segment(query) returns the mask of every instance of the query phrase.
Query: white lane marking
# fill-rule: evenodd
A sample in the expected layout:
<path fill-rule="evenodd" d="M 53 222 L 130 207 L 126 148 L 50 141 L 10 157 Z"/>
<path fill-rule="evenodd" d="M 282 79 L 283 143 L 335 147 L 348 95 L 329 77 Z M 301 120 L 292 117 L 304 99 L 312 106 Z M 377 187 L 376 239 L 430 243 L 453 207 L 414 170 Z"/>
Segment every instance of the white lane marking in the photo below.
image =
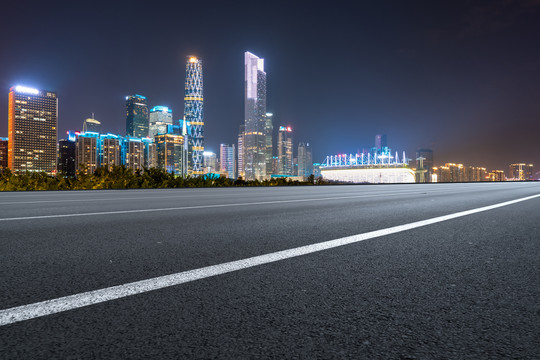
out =
<path fill-rule="evenodd" d="M 30 220 L 51 218 L 74 217 L 86 216 L 107 215 L 133 213 L 155 212 L 164 211 L 187 210 L 210 208 L 259 205 L 277 204 L 284 203 L 307 202 L 319 201 L 337 200 L 357 198 L 378 197 L 384 196 L 407 195 L 412 193 L 423 194 L 427 194 L 426 192 L 418 191 L 413 192 L 405 192 L 359 195 L 354 195 L 334 197 L 315 198 L 307 199 L 281 200 L 256 202 L 223 204 L 202 205 L 178 207 L 149 209 L 124 210 L 101 212 L 68 214 L 46 215 L 31 216 L 25 217 L 0 218 L 0 221 Z"/>
<path fill-rule="evenodd" d="M 68 296 L 26 305 L 0 310 L 0 326 L 11 324 L 22 321 L 62 312 L 152 291 L 182 284 L 193 281 L 283 260 L 330 249 L 370 239 L 401 232 L 469 215 L 502 207 L 540 197 L 540 194 L 535 195 L 505 202 L 415 222 L 337 239 L 276 252 L 182 272 L 130 283 Z"/>

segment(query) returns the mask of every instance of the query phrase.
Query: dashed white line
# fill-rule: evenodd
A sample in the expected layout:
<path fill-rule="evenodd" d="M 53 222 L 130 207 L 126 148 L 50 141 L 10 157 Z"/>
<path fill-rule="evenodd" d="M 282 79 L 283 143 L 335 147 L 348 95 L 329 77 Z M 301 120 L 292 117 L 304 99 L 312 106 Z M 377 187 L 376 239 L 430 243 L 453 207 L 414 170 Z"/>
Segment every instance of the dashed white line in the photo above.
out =
<path fill-rule="evenodd" d="M 530 196 L 496 204 L 406 224 L 314 244 L 243 259 L 173 274 L 106 288 L 73 295 L 31 304 L 0 310 L 0 326 L 11 324 L 22 321 L 75 309 L 169 287 L 193 281 L 283 260 L 330 249 L 371 239 L 401 232 L 457 218 L 502 207 L 540 197 L 540 194 Z"/>

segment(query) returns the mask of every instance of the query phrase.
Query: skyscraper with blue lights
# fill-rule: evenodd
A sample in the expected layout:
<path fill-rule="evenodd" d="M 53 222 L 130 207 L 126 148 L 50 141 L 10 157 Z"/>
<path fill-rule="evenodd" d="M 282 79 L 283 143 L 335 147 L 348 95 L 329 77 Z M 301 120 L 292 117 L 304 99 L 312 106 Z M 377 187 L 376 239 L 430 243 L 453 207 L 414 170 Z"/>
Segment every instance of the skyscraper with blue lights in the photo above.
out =
<path fill-rule="evenodd" d="M 141 95 L 132 95 L 126 97 L 126 135 L 131 137 L 142 138 L 148 136 L 149 124 L 149 113 L 148 109 L 147 98 Z"/>
<path fill-rule="evenodd" d="M 203 154 L 204 150 L 204 130 L 203 107 L 203 82 L 202 61 L 195 57 L 190 57 L 187 62 L 186 67 L 185 93 L 184 100 L 184 120 L 189 124 L 188 141 L 188 175 L 197 176 L 204 174 Z"/>

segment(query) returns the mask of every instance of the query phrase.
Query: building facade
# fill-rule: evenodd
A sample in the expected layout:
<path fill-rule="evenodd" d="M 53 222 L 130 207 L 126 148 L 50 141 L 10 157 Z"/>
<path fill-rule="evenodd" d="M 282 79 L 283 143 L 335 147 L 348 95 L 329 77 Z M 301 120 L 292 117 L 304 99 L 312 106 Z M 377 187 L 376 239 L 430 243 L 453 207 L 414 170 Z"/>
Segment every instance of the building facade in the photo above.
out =
<path fill-rule="evenodd" d="M 8 168 L 8 138 L 0 137 L 0 173 L 4 171 L 4 170 Z"/>
<path fill-rule="evenodd" d="M 533 164 L 517 163 L 515 164 L 511 164 L 509 167 L 509 179 L 514 181 L 533 180 L 533 173 L 534 175 L 533 168 Z"/>
<path fill-rule="evenodd" d="M 241 124 L 240 129 L 240 130 L 237 141 L 237 176 L 242 178 L 245 179 L 244 164 L 244 149 L 245 133 L 244 135 L 245 126 Z"/>
<path fill-rule="evenodd" d="M 146 96 L 138 95 L 126 96 L 126 135 L 131 137 L 142 138 L 148 136 L 149 124 L 149 114 L 147 100 Z"/>
<path fill-rule="evenodd" d="M 279 126 L 277 147 L 278 151 L 278 175 L 293 175 L 293 149 L 292 130 L 290 126 L 287 127 L 281 126 Z"/>
<path fill-rule="evenodd" d="M 145 165 L 144 157 L 145 149 L 145 145 L 142 139 L 136 138 L 125 138 L 122 144 L 122 151 L 124 163 L 126 167 L 134 172 L 138 170 L 142 170 Z"/>
<path fill-rule="evenodd" d="M 226 144 L 220 144 L 220 172 L 227 173 L 227 177 L 231 179 L 237 179 L 236 172 L 236 162 L 235 160 L 236 156 L 235 145 L 233 144 L 230 145 Z"/>
<path fill-rule="evenodd" d="M 185 93 L 184 96 L 184 120 L 188 123 L 190 127 L 188 135 L 188 174 L 194 176 L 202 175 L 204 173 L 203 169 L 204 137 L 204 126 L 203 107 L 204 103 L 203 90 L 203 80 L 202 61 L 195 57 L 190 57 L 187 62 L 186 67 Z"/>
<path fill-rule="evenodd" d="M 298 150 L 298 176 L 306 178 L 313 174 L 312 150 L 309 143 L 299 143 Z"/>
<path fill-rule="evenodd" d="M 157 167 L 178 176 L 185 176 L 187 172 L 187 152 L 186 139 L 184 136 L 171 134 L 160 134 L 155 136 L 155 140 L 157 157 Z"/>
<path fill-rule="evenodd" d="M 266 168 L 267 163 L 266 126 L 266 74 L 264 71 L 264 60 L 249 52 L 245 52 L 244 62 L 245 70 L 245 110 L 244 114 L 245 122 L 245 127 L 243 149 L 243 168 L 246 180 L 261 180 L 267 177 L 269 173 Z"/>
<path fill-rule="evenodd" d="M 271 175 L 272 173 L 273 144 L 273 113 L 266 113 L 265 116 L 265 148 L 266 146 L 265 153 L 266 171 L 266 175 Z"/>
<path fill-rule="evenodd" d="M 99 166 L 99 134 L 92 132 L 85 133 L 81 133 L 77 138 L 76 149 L 76 172 L 81 172 L 85 174 L 90 174 L 94 173 Z"/>
<path fill-rule="evenodd" d="M 58 100 L 56 93 L 51 91 L 41 90 L 20 86 L 10 88 L 8 104 L 8 166 L 14 173 L 27 171 L 34 172 L 45 172 L 51 175 L 56 173 L 57 167 L 57 134 Z"/>
<path fill-rule="evenodd" d="M 89 118 L 84 120 L 83 125 L 83 132 L 94 132 L 101 133 L 102 131 L 101 124 L 102 123 L 97 120 L 93 118 Z"/>
<path fill-rule="evenodd" d="M 172 109 L 165 106 L 155 106 L 150 110 L 149 121 L 149 127 L 148 136 L 153 139 L 155 135 L 168 133 L 168 125 L 173 125 L 173 120 Z"/>
<path fill-rule="evenodd" d="M 59 147 L 58 161 L 59 159 L 58 168 L 58 173 L 63 174 L 66 176 L 72 177 L 76 175 L 76 151 L 77 143 L 68 139 L 59 140 Z"/>

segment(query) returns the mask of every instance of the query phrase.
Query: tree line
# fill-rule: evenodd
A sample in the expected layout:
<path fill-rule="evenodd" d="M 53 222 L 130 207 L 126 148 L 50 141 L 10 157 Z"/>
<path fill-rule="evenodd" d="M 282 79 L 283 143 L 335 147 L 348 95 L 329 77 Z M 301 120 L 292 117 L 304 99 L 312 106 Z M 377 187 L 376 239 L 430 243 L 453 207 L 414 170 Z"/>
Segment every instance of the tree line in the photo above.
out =
<path fill-rule="evenodd" d="M 286 178 L 272 178 L 268 180 L 260 180 L 247 181 L 240 178 L 235 180 L 212 174 L 194 177 L 190 176 L 184 177 L 178 176 L 161 169 L 153 168 L 133 171 L 123 166 L 114 166 L 111 170 L 105 167 L 97 169 L 94 173 L 87 174 L 83 171 L 78 171 L 77 176 L 67 176 L 61 173 L 54 176 L 48 175 L 44 172 L 30 172 L 15 174 L 6 168 L 0 175 L 0 191 L 50 190 L 76 190 L 99 189 L 136 189 L 171 188 L 218 187 L 279 186 L 304 185 L 317 185 L 328 184 L 321 178 L 315 179 L 313 174 L 304 181 L 291 180 Z"/>

